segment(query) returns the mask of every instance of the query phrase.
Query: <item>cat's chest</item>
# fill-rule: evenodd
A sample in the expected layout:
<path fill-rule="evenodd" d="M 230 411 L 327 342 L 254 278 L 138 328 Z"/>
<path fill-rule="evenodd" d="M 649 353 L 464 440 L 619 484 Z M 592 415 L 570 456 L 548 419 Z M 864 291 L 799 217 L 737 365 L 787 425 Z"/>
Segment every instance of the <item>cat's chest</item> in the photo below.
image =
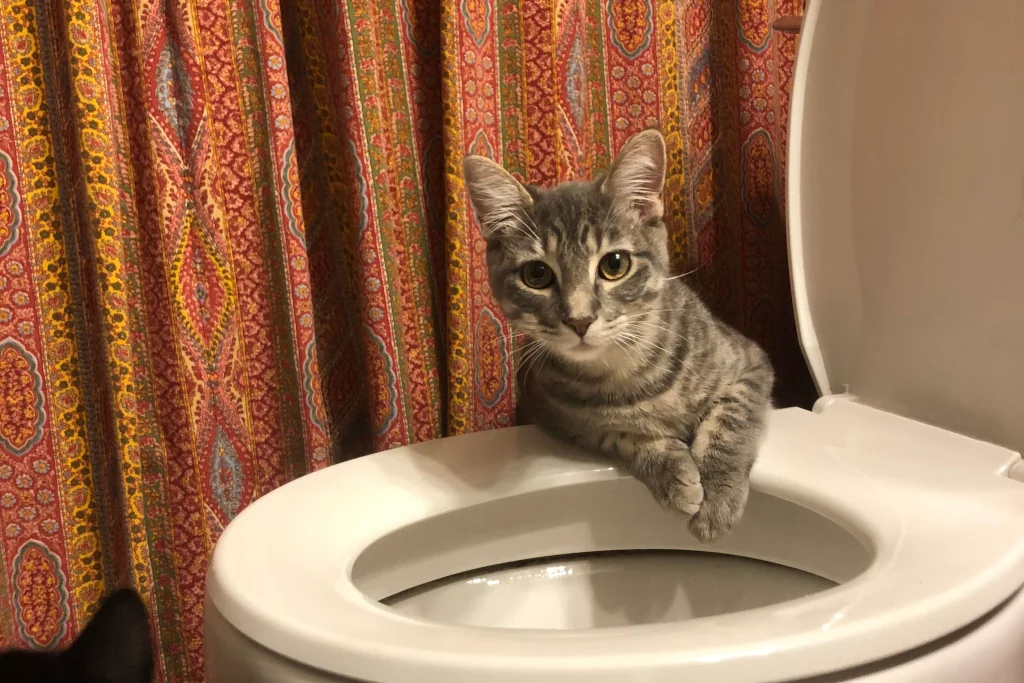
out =
<path fill-rule="evenodd" d="M 641 401 L 611 410 L 604 416 L 609 424 L 623 422 L 630 426 L 644 428 L 649 433 L 679 434 L 696 428 L 699 418 L 697 411 L 681 397 L 674 394 L 668 394 L 657 398 Z"/>
<path fill-rule="evenodd" d="M 573 431 L 621 431 L 654 435 L 684 436 L 694 430 L 699 422 L 698 412 L 686 401 L 673 392 L 658 397 L 631 402 L 590 403 L 559 405 L 558 415 L 572 423 Z M 543 421 L 545 415 L 537 415 Z"/>

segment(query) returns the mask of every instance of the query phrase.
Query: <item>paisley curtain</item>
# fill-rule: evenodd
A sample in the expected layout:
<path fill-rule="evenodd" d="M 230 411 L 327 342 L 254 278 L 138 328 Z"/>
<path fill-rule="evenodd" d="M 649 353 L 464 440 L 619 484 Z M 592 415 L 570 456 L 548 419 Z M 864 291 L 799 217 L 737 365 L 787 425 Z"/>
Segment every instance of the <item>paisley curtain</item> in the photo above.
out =
<path fill-rule="evenodd" d="M 139 588 L 154 617 L 160 681 L 202 681 L 202 604 L 206 564 L 221 529 L 248 503 L 277 486 L 330 463 L 393 446 L 516 423 L 516 348 L 486 285 L 483 247 L 467 207 L 460 167 L 464 153 L 488 154 L 533 184 L 589 175 L 606 164 L 629 135 L 650 125 L 662 128 L 670 150 L 666 206 L 675 264 L 724 318 L 766 345 L 779 371 L 779 404 L 807 404 L 813 396 L 795 338 L 786 266 L 783 197 L 785 137 L 794 40 L 769 28 L 776 17 L 800 12 L 793 0 L 0 0 L 0 647 L 54 648 L 70 643 L 106 592 L 128 583 Z"/>

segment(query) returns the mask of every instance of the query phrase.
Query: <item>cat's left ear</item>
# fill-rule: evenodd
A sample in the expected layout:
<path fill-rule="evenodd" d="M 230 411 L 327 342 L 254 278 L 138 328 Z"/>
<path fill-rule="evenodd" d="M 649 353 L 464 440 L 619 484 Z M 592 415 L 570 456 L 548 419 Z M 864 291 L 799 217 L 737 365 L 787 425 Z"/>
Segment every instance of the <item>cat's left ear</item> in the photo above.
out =
<path fill-rule="evenodd" d="M 140 597 L 133 590 L 123 589 L 108 597 L 80 635 L 64 655 L 70 669 L 87 675 L 86 680 L 117 681 L 127 683 L 150 683 L 153 679 L 155 663 L 147 611 Z"/>
<path fill-rule="evenodd" d="M 615 202 L 627 203 L 640 212 L 642 219 L 658 219 L 663 215 L 663 205 L 661 195 L 665 180 L 666 150 L 664 140 L 659 131 L 650 129 L 636 134 L 627 141 L 604 177 L 600 182 L 601 191 Z"/>

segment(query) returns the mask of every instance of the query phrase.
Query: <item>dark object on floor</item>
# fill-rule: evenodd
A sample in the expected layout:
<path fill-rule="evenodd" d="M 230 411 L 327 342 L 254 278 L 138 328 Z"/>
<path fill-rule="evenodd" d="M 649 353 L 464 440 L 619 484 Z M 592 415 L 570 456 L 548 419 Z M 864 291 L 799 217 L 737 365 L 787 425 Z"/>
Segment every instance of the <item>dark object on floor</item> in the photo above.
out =
<path fill-rule="evenodd" d="M 0 653 L 0 680 L 4 683 L 149 683 L 153 680 L 154 660 L 148 615 L 142 600 L 134 590 L 122 589 L 107 598 L 85 629 L 68 649 L 58 652 L 38 652 L 26 650 L 8 650 Z"/>

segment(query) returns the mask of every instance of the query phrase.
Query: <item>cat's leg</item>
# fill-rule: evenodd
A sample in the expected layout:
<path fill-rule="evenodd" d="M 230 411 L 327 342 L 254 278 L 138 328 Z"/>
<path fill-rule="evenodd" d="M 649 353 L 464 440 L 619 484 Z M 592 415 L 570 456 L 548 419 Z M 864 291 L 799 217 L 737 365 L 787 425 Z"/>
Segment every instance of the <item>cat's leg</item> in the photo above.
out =
<path fill-rule="evenodd" d="M 692 516 L 697 512 L 704 496 L 700 473 L 688 446 L 682 440 L 668 437 L 650 437 L 622 432 L 608 432 L 596 436 L 597 444 L 601 451 L 613 454 L 622 462 L 628 472 L 646 486 L 661 505 Z"/>
<path fill-rule="evenodd" d="M 773 377 L 770 367 L 762 366 L 742 377 L 721 396 L 699 425 L 691 446 L 691 452 L 700 473 L 704 492 L 703 502 L 688 524 L 692 533 L 702 542 L 711 542 L 727 534 L 742 516 L 749 494 L 749 477 L 756 458 L 770 402 L 770 395 Z"/>
<path fill-rule="evenodd" d="M 617 460 L 623 464 L 625 470 L 647 487 L 658 502 L 664 506 L 691 515 L 696 513 L 704 495 L 699 471 L 686 442 L 678 438 L 639 434 L 634 432 L 603 428 L 593 422 L 586 424 L 589 428 L 580 430 L 569 427 L 578 424 L 579 420 L 569 419 L 554 406 L 537 401 L 533 416 L 550 434 L 582 448 L 587 451 Z"/>

